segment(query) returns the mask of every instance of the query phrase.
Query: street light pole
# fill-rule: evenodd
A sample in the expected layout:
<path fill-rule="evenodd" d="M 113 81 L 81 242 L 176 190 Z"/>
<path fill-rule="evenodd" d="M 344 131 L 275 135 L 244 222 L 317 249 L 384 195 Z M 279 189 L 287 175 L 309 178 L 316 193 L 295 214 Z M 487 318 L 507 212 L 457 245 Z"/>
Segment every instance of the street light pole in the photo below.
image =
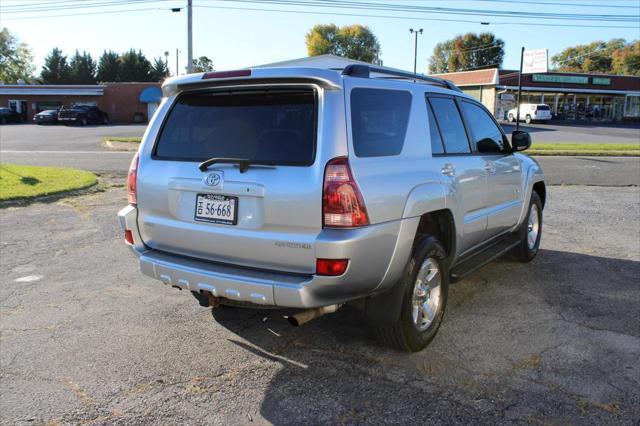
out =
<path fill-rule="evenodd" d="M 188 58 L 187 71 L 188 73 L 192 73 L 193 67 L 193 53 L 192 30 L 192 0 L 187 0 L 187 4 L 188 26 L 188 50 L 187 54 Z"/>
<path fill-rule="evenodd" d="M 423 29 L 415 30 L 411 27 L 410 32 L 410 33 L 415 34 L 414 53 L 414 74 L 417 74 L 417 46 L 418 34 L 422 34 L 423 33 Z"/>

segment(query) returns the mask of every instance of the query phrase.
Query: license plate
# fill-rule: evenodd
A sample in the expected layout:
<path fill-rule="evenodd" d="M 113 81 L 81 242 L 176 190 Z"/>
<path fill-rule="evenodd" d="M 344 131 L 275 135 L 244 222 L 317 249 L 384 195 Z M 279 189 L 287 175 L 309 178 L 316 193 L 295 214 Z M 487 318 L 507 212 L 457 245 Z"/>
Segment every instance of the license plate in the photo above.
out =
<path fill-rule="evenodd" d="M 238 198 L 224 195 L 206 194 L 197 194 L 196 198 L 195 213 L 195 220 L 208 222 L 212 223 L 234 225 L 237 223 L 237 214 Z"/>

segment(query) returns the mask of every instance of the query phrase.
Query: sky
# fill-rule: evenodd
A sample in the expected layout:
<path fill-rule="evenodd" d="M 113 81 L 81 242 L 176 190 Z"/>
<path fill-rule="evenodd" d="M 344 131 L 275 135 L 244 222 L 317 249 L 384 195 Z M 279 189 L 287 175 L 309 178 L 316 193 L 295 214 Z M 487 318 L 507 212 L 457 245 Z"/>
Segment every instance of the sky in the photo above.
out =
<path fill-rule="evenodd" d="M 213 59 L 215 70 L 234 69 L 307 56 L 305 34 L 316 24 L 334 23 L 339 26 L 353 24 L 367 25 L 379 39 L 384 65 L 409 70 L 413 69 L 414 39 L 408 28 L 424 28 L 418 40 L 418 71 L 427 72 L 428 59 L 437 43 L 468 32 L 490 31 L 505 41 L 504 69 L 518 69 L 520 49 L 524 45 L 527 49 L 548 48 L 550 56 L 570 46 L 615 38 L 640 39 L 640 0 L 558 0 L 556 6 L 549 0 L 524 0 L 511 2 L 504 0 L 349 0 L 380 3 L 438 7 L 478 9 L 493 11 L 523 11 L 541 13 L 600 14 L 633 17 L 633 22 L 615 22 L 560 20 L 545 20 L 537 18 L 486 17 L 344 9 L 336 7 L 324 8 L 277 4 L 268 5 L 244 0 L 193 0 L 193 57 L 206 56 Z M 89 52 L 96 60 L 105 49 L 121 52 L 132 48 L 141 49 L 148 58 L 163 56 L 167 50 L 171 72 L 175 73 L 177 48 L 180 74 L 184 73 L 187 51 L 187 9 L 177 13 L 170 12 L 171 7 L 184 7 L 188 0 L 0 0 L 0 26 L 6 27 L 32 50 L 38 74 L 47 54 L 56 46 L 70 56 L 76 49 Z M 561 27 L 526 25 L 521 24 L 545 24 L 582 25 L 586 27 Z M 45 8 L 44 10 L 25 13 L 14 13 L 20 8 Z M 88 3 L 119 3 L 111 6 L 87 8 Z M 628 26 L 632 28 L 595 28 L 596 25 Z M 442 22 L 437 19 L 467 20 L 472 22 Z M 248 10 L 257 9 L 288 10 L 284 12 Z M 329 13 L 348 13 L 356 16 L 336 16 Z M 402 16 L 413 19 L 395 19 L 391 16 Z M 488 21 L 490 25 L 481 25 L 480 21 Z M 378 18 L 364 15 L 385 15 Z"/>

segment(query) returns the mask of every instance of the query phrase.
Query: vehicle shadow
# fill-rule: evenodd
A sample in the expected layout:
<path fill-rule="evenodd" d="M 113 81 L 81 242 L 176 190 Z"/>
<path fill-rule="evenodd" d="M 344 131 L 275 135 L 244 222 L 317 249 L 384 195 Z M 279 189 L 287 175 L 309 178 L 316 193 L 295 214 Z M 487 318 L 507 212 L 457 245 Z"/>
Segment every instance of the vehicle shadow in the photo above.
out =
<path fill-rule="evenodd" d="M 640 336 L 639 288 L 640 262 L 550 250 L 542 250 L 532 264 L 522 264 L 509 257 L 496 261 L 464 280 L 451 286 L 446 316 L 438 335 L 424 351 L 416 354 L 406 354 L 378 345 L 357 311 L 348 307 L 297 328 L 290 327 L 283 317 L 291 310 L 255 310 L 220 308 L 212 310 L 214 320 L 238 336 L 229 340 L 237 346 L 279 366 L 279 370 L 270 381 L 260 408 L 260 415 L 271 423 L 354 423 L 391 421 L 397 423 L 429 419 L 436 421 L 493 421 L 507 418 L 504 407 L 520 406 L 531 417 L 571 421 L 573 415 L 585 416 L 584 408 L 574 403 L 578 397 L 588 401 L 606 393 L 606 400 L 625 400 L 625 394 L 639 396 L 623 367 L 632 368 L 638 355 L 637 340 Z M 611 420 L 629 408 L 623 405 L 613 413 L 600 410 L 591 414 Z M 609 343 L 616 337 L 631 340 L 615 345 Z M 616 379 L 615 388 L 608 384 Z"/>

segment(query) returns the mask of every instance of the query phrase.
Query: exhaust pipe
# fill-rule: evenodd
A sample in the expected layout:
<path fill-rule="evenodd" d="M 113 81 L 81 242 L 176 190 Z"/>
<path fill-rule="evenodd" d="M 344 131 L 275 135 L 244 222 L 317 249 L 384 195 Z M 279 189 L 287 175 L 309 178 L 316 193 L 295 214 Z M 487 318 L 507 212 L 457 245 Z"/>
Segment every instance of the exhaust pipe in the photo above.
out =
<path fill-rule="evenodd" d="M 339 304 L 336 304 L 307 310 L 287 317 L 288 322 L 293 326 L 297 327 L 302 325 L 312 320 L 327 314 L 336 312 L 343 305 Z"/>

